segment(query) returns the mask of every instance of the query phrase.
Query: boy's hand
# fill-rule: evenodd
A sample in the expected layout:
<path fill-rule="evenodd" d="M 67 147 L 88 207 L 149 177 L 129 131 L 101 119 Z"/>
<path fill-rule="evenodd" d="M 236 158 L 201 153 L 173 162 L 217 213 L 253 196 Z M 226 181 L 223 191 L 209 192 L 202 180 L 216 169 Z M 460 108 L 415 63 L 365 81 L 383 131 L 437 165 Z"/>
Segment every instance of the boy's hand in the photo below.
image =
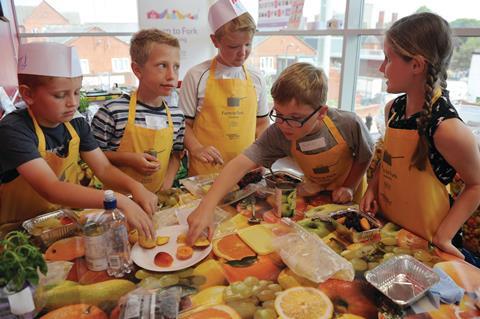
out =
<path fill-rule="evenodd" d="M 132 192 L 133 199 L 136 203 L 142 207 L 145 212 L 151 216 L 156 211 L 158 203 L 158 196 L 148 190 L 142 185 L 141 186 L 133 189 Z"/>
<path fill-rule="evenodd" d="M 361 200 L 359 207 L 361 211 L 373 216 L 378 212 L 378 205 L 374 191 L 370 188 L 368 188 L 363 197 Z"/>
<path fill-rule="evenodd" d="M 215 147 L 211 146 L 201 146 L 191 151 L 191 155 L 198 160 L 199 160 L 205 163 L 209 163 L 213 165 L 220 164 L 218 165 L 223 165 L 224 163 L 223 159 L 220 153 Z"/>
<path fill-rule="evenodd" d="M 146 236 L 148 238 L 155 238 L 155 232 L 152 220 L 142 209 L 142 208 L 133 201 L 122 194 L 119 198 L 118 205 L 126 217 L 128 222 L 132 228 L 138 229 L 140 235 Z"/>
<path fill-rule="evenodd" d="M 213 227 L 213 222 L 214 212 L 207 209 L 203 209 L 201 205 L 200 205 L 188 216 L 187 221 L 189 225 L 189 229 L 187 234 L 187 238 L 186 245 L 192 246 L 195 241 L 202 233 L 206 229 L 208 229 L 208 238 L 210 242 L 212 240 L 214 228 Z"/>
<path fill-rule="evenodd" d="M 350 202 L 353 200 L 353 191 L 351 188 L 342 186 L 332 191 L 332 195 L 331 195 L 333 203 L 342 204 Z"/>
<path fill-rule="evenodd" d="M 130 162 L 130 166 L 134 169 L 139 173 L 143 175 L 151 175 L 156 172 L 160 169 L 160 164 L 155 156 L 145 153 L 132 153 Z"/>

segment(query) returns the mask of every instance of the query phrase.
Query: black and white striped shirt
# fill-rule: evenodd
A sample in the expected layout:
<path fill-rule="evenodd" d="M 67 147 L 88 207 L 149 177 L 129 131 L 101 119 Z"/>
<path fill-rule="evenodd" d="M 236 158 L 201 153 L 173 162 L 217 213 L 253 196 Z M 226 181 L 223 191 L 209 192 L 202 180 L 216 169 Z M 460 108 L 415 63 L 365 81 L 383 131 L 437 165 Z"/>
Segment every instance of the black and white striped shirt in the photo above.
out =
<path fill-rule="evenodd" d="M 111 101 L 107 103 L 98 110 L 93 119 L 91 124 L 93 133 L 100 147 L 104 151 L 116 151 L 123 136 L 128 119 L 130 96 L 124 93 L 120 98 Z M 183 112 L 176 106 L 169 106 L 174 128 L 173 141 L 173 151 L 184 151 L 184 146 L 185 118 Z M 145 116 L 159 116 L 164 118 L 168 124 L 166 111 L 164 104 L 160 107 L 153 107 L 137 101 L 135 120 L 135 125 L 147 128 Z"/>

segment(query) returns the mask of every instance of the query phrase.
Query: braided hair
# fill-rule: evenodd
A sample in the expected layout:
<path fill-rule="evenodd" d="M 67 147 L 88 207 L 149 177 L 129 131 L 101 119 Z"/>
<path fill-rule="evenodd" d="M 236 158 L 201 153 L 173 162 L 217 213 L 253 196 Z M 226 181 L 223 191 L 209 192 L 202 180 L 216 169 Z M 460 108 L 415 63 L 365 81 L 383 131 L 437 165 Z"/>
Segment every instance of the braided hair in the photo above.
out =
<path fill-rule="evenodd" d="M 428 157 L 428 148 L 427 131 L 431 116 L 433 100 L 435 90 L 446 88 L 447 71 L 453 51 L 451 31 L 448 22 L 441 17 L 433 13 L 425 12 L 414 14 L 403 18 L 395 22 L 386 32 L 386 39 L 392 46 L 394 51 L 402 57 L 405 61 L 409 61 L 416 56 L 420 56 L 424 58 L 427 64 L 425 87 L 425 95 L 423 108 L 417 120 L 417 130 L 420 138 L 411 160 L 411 166 L 415 167 L 421 171 L 425 170 Z"/>

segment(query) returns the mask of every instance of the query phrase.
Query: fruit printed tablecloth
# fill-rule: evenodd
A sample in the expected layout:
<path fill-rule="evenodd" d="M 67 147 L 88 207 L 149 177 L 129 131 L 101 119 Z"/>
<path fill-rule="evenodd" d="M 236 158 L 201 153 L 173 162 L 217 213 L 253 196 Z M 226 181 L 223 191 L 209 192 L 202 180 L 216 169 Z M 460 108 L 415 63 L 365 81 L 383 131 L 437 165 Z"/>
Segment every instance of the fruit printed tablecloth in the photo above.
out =
<path fill-rule="evenodd" d="M 476 294 L 480 294 L 480 269 L 441 252 L 413 234 L 390 223 L 383 226 L 377 239 L 367 243 L 352 243 L 339 236 L 331 225 L 322 220 L 319 215 L 340 209 L 337 205 L 330 205 L 327 195 L 304 199 L 298 196 L 294 220 L 305 229 L 319 237 L 332 249 L 351 263 L 355 271 L 355 279 L 350 282 L 332 278 L 322 283 L 316 283 L 300 276 L 285 266 L 280 257 L 272 251 L 269 242 L 276 239 L 270 234 L 271 227 L 280 220 L 272 209 L 273 201 L 271 197 L 259 193 L 255 202 L 256 215 L 262 219 L 261 228 L 247 224 L 253 209 L 248 200 L 234 205 L 230 210 L 236 212 L 218 227 L 217 235 L 212 242 L 212 251 L 208 257 L 192 267 L 175 272 L 163 273 L 147 271 L 138 267 L 130 274 L 120 279 L 109 277 L 105 271 L 95 272 L 87 269 L 78 238 L 56 245 L 55 255 L 51 250 L 47 257 L 55 256 L 56 262 L 72 266 L 63 278 L 50 279 L 49 284 L 38 287 L 36 299 L 39 317 L 46 319 L 71 318 L 120 318 L 122 314 L 119 300 L 136 289 L 141 288 L 153 290 L 176 286 L 183 288 L 179 318 L 252 318 L 256 319 L 277 318 L 341 318 L 345 319 L 378 318 L 480 318 L 480 311 Z M 365 281 L 363 274 L 392 257 L 407 253 L 430 267 L 442 268 L 466 293 L 459 305 L 443 305 L 438 309 L 420 314 L 413 314 L 410 308 L 400 309 L 381 293 Z M 123 313 L 123 318 L 137 318 L 127 315 Z"/>

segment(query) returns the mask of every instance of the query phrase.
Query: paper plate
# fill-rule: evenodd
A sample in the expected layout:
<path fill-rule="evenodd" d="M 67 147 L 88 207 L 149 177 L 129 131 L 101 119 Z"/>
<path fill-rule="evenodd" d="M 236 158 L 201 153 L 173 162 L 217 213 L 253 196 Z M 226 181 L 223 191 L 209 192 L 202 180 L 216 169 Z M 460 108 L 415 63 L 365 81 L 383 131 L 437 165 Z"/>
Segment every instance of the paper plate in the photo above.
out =
<path fill-rule="evenodd" d="M 137 243 L 132 247 L 131 256 L 132 260 L 139 266 L 148 270 L 162 272 L 167 272 L 181 270 L 189 267 L 199 262 L 206 257 L 207 257 L 212 249 L 212 246 L 210 245 L 204 249 L 194 249 L 192 257 L 186 260 L 180 260 L 176 258 L 177 247 L 184 244 L 176 244 L 177 237 L 181 234 L 187 233 L 188 227 L 184 225 L 173 225 L 175 226 L 162 227 L 156 231 L 156 236 L 169 236 L 170 238 L 167 244 L 150 249 L 144 249 Z M 172 256 L 174 260 L 172 264 L 168 267 L 160 267 L 154 264 L 154 259 L 155 255 L 160 252 L 166 252 Z"/>

